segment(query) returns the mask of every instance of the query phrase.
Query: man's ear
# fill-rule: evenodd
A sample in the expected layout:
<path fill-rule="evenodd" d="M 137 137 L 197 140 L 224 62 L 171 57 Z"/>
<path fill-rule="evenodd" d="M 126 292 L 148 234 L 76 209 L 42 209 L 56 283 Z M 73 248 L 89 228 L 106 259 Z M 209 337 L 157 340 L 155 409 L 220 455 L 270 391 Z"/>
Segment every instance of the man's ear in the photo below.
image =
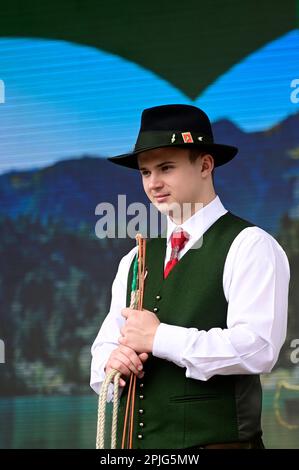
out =
<path fill-rule="evenodd" d="M 214 168 L 214 158 L 209 154 L 205 154 L 201 157 L 202 169 L 202 173 L 205 172 L 205 176 L 212 173 L 212 172 Z"/>

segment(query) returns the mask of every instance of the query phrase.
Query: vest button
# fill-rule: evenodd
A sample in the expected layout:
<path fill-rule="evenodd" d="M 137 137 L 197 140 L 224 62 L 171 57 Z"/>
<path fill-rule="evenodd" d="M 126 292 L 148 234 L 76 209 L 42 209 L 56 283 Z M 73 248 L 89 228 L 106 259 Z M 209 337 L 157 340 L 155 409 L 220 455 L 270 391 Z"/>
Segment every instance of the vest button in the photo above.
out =
<path fill-rule="evenodd" d="M 138 436 L 138 439 L 142 440 L 140 439 L 143 439 L 143 435 L 142 434 L 138 434 L 137 438 Z"/>
<path fill-rule="evenodd" d="M 139 397 L 141 400 L 144 399 L 144 395 L 139 395 Z"/>
<path fill-rule="evenodd" d="M 156 295 L 156 300 L 161 300 L 161 296 L 160 295 Z"/>
<path fill-rule="evenodd" d="M 141 416 L 144 412 L 144 410 L 143 409 L 139 409 L 139 414 L 141 414 Z"/>
<path fill-rule="evenodd" d="M 143 382 L 142 384 L 141 382 L 139 385 L 140 388 L 143 388 L 144 386 Z"/>
<path fill-rule="evenodd" d="M 153 309 L 153 313 L 154 311 L 155 313 L 159 311 L 159 309 L 160 308 L 156 307 Z"/>
<path fill-rule="evenodd" d="M 144 423 L 142 421 L 141 423 L 140 421 L 139 426 L 143 428 L 144 427 Z"/>

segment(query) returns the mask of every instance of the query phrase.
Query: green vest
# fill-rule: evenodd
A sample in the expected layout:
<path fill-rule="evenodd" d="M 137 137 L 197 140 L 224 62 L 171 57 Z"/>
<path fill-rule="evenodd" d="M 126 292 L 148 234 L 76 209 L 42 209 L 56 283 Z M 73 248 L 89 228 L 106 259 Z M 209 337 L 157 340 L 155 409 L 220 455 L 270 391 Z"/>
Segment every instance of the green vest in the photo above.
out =
<path fill-rule="evenodd" d="M 166 448 L 186 448 L 202 444 L 247 440 L 261 432 L 261 387 L 258 375 L 215 375 L 205 382 L 185 377 L 186 369 L 168 361 L 150 355 L 144 366 L 145 375 L 142 380 L 137 379 L 133 449 Z M 144 308 L 155 312 L 159 319 L 163 323 L 202 330 L 208 330 L 212 328 L 227 329 L 227 303 L 223 290 L 223 270 L 228 251 L 235 237 L 245 228 L 253 225 L 229 213 L 225 213 L 204 233 L 202 246 L 197 249 L 190 249 L 173 269 L 165 280 L 163 278 L 166 238 L 154 238 L 147 243 L 146 262 L 148 273 L 145 283 Z M 127 386 L 121 397 L 118 436 L 120 445 L 124 416 L 124 412 L 127 395 Z M 132 263 L 128 277 L 127 306 L 129 304 L 132 276 Z"/>

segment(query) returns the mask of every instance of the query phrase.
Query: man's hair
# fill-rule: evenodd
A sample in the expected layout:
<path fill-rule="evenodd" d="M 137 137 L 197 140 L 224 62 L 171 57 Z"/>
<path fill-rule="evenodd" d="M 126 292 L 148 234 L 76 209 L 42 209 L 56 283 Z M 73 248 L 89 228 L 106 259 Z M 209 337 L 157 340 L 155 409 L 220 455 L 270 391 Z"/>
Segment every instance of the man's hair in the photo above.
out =
<path fill-rule="evenodd" d="M 189 159 L 192 164 L 197 160 L 197 158 L 204 156 L 208 152 L 204 152 L 197 148 L 193 148 L 189 149 Z M 214 167 L 211 174 L 213 183 L 214 183 L 214 173 L 215 167 Z M 212 157 L 214 156 L 212 155 L 211 155 Z"/>

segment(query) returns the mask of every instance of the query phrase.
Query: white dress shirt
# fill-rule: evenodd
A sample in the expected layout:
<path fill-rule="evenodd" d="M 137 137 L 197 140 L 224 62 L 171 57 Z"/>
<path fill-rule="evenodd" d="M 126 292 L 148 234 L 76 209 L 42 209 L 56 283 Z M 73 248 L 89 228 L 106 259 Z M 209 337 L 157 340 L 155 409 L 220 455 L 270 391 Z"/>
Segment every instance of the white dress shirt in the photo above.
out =
<path fill-rule="evenodd" d="M 275 363 L 286 336 L 287 320 L 288 290 L 290 275 L 288 259 L 283 249 L 271 235 L 257 227 L 249 227 L 242 230 L 233 241 L 226 258 L 223 274 L 223 289 L 228 305 L 226 329 L 214 328 L 207 331 L 161 323 L 155 333 L 152 355 L 170 361 L 185 369 L 186 377 L 205 381 L 214 375 L 255 374 L 270 372 Z M 121 259 L 112 287 L 112 298 L 110 310 L 92 346 L 91 387 L 98 393 L 105 376 L 104 368 L 111 352 L 117 347 L 121 328 L 126 320 L 121 315 L 121 310 L 126 307 L 126 296 L 128 272 L 138 247 L 134 247 L 128 254 Z M 227 212 L 217 195 L 214 200 L 202 208 L 180 226 L 184 230 L 191 236 L 179 255 L 179 259 L 196 243 L 204 243 L 204 233 L 222 216 Z M 169 259 L 171 251 L 170 236 L 177 227 L 168 217 L 167 224 L 167 245 L 165 265 Z M 112 386 L 108 395 L 108 400 L 112 399 Z"/>

